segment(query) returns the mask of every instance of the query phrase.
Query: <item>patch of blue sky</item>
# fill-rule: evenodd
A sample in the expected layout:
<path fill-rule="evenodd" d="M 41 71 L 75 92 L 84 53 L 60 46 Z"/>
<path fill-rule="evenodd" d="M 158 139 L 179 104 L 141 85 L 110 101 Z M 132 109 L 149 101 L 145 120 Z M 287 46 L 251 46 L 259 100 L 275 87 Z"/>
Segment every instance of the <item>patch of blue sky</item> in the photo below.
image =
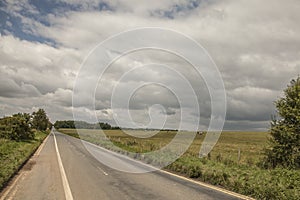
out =
<path fill-rule="evenodd" d="M 52 46 L 57 46 L 57 44 L 54 40 L 36 35 L 32 34 L 29 32 L 24 30 L 24 25 L 19 18 L 8 14 L 9 13 L 3 12 L 1 9 L 0 11 L 0 31 L 1 35 L 13 35 L 13 36 L 21 39 L 22 40 L 32 41 L 33 42 L 46 43 Z"/>
<path fill-rule="evenodd" d="M 51 14 L 58 15 L 62 15 L 70 11 L 89 11 L 93 10 L 98 11 L 104 11 L 108 10 L 112 11 L 114 10 L 111 6 L 104 2 L 101 2 L 97 5 L 90 4 L 83 1 L 80 3 L 74 4 L 63 1 L 43 0 L 45 1 L 35 0 L 29 0 L 30 4 L 35 6 L 42 16 L 43 15 Z"/>
<path fill-rule="evenodd" d="M 166 10 L 163 10 L 159 9 L 151 12 L 150 15 L 153 16 L 165 18 L 174 19 L 180 14 L 188 14 L 193 10 L 197 8 L 203 3 L 207 3 L 207 0 L 190 0 L 183 4 L 175 4 L 170 8 Z"/>
<path fill-rule="evenodd" d="M 46 26 L 51 26 L 47 16 L 50 14 L 57 16 L 64 15 L 69 12 L 73 11 L 77 12 L 89 10 L 101 11 L 114 10 L 107 3 L 101 2 L 97 5 L 92 7 L 86 4 L 70 4 L 62 1 L 44 0 L 43 1 L 37 0 L 29 0 L 29 4 L 35 9 L 35 12 L 29 11 L 24 8 L 19 11 L 20 15 L 34 20 Z M 33 41 L 35 42 L 46 43 L 52 46 L 56 46 L 58 45 L 54 40 L 37 35 L 33 33 L 26 27 L 27 25 L 22 23 L 22 21 L 19 16 L 15 16 L 11 13 L 7 12 L 5 8 L 7 3 L 4 1 L 0 1 L 0 33 L 3 35 L 7 35 L 11 34 L 23 40 Z"/>

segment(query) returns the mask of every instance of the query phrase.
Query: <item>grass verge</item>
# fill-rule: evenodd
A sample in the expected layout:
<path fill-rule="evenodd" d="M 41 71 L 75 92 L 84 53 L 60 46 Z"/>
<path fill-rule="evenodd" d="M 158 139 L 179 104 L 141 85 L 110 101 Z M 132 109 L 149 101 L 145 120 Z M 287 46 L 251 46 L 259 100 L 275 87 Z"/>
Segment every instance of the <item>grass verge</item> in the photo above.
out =
<path fill-rule="evenodd" d="M 164 169 L 188 177 L 225 188 L 232 191 L 258 199 L 281 199 L 298 200 L 300 195 L 300 170 L 291 170 L 279 168 L 271 170 L 264 169 L 259 167 L 259 162 L 263 155 L 263 149 L 267 142 L 268 133 L 264 132 L 224 132 L 213 150 L 207 158 L 199 158 L 198 155 L 204 136 L 197 135 L 193 142 L 184 155 L 171 164 Z M 106 136 L 116 146 L 120 148 L 118 149 L 113 146 L 109 145 L 106 139 L 99 135 L 97 130 L 80 130 L 80 138 L 120 153 L 126 154 L 142 161 L 153 164 L 160 162 L 160 158 L 150 157 L 142 157 L 139 153 L 147 152 L 157 150 L 164 146 L 172 140 L 176 133 L 163 131 L 150 138 L 133 138 L 132 136 L 124 134 L 121 130 L 108 130 L 104 132 Z M 72 129 L 61 129 L 60 131 L 66 134 L 79 138 L 76 130 Z M 131 135 L 140 134 L 136 133 L 132 130 Z M 133 152 L 133 154 L 128 154 L 128 152 Z"/>
<path fill-rule="evenodd" d="M 35 138 L 32 140 L 21 141 L 17 141 L 5 139 L 0 139 L 0 192 L 8 182 L 31 156 L 37 149 L 48 134 L 48 132 L 42 132 L 38 131 L 36 132 L 35 133 Z"/>

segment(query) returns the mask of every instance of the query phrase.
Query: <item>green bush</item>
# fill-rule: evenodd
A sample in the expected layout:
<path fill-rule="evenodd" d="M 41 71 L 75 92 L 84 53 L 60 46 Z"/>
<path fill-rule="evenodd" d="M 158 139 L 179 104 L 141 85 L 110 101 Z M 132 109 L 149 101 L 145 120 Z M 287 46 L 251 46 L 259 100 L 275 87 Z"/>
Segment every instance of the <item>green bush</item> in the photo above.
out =
<path fill-rule="evenodd" d="M 32 139 L 34 138 L 34 134 L 32 130 L 31 131 L 30 115 L 26 113 L 19 113 L 10 117 L 6 117 L 2 119 L 0 119 L 0 137 L 2 138 L 15 140 L 19 141 L 20 140 Z"/>

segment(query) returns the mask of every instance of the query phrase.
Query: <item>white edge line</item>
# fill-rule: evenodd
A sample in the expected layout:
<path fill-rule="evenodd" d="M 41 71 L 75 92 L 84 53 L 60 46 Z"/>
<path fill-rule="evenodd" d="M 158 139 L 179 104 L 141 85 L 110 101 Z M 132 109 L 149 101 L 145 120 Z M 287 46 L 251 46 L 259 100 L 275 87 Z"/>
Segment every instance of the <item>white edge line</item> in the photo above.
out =
<path fill-rule="evenodd" d="M 81 141 L 83 142 L 98 148 L 107 152 L 115 155 L 119 157 L 122 157 L 129 160 L 136 162 L 149 168 L 151 168 L 155 170 L 155 171 L 159 171 L 166 174 L 179 178 L 183 180 L 188 181 L 201 186 L 211 189 L 216 190 L 223 193 L 236 197 L 247 200 L 253 200 L 255 199 L 244 195 L 233 192 L 222 188 L 218 187 L 202 182 L 198 181 L 182 176 L 166 171 L 155 167 L 150 165 L 146 164 L 139 160 L 136 160 L 132 158 L 122 154 L 119 154 L 115 152 L 109 150 L 95 144 L 82 140 Z M 76 139 L 78 139 L 77 137 Z"/>
<path fill-rule="evenodd" d="M 38 156 L 43 148 L 48 139 L 50 135 L 49 133 L 48 135 L 40 146 L 37 150 L 34 155 Z"/>
<path fill-rule="evenodd" d="M 130 157 L 126 156 L 122 154 L 119 154 L 115 152 L 109 150 L 95 144 L 89 142 L 82 139 L 80 139 L 61 133 L 59 133 L 79 140 L 84 143 L 86 143 L 93 146 L 105 151 L 106 151 L 117 156 L 123 157 L 132 161 L 134 161 L 149 168 L 152 168 L 156 170 L 154 171 L 159 171 L 166 174 L 179 178 L 183 180 L 188 181 L 201 186 L 204 187 L 211 189 L 216 190 L 223 193 L 236 197 L 246 200 L 254 200 L 256 199 L 240 194 L 215 186 L 211 185 L 210 184 L 198 181 L 182 176 L 166 171 L 144 163 L 142 161 L 136 160 Z"/>
<path fill-rule="evenodd" d="M 58 162 L 61 175 L 62 179 L 63 186 L 66 200 L 73 200 L 73 198 L 69 184 L 66 176 L 65 172 L 60 155 L 57 144 L 56 137 L 53 131 L 52 133 L 54 137 L 54 142 L 57 155 Z"/>
<path fill-rule="evenodd" d="M 8 194 L 10 194 L 15 187 L 21 177 L 22 177 L 26 174 L 23 172 L 23 173 L 21 172 L 22 168 L 20 170 L 21 173 L 19 175 L 15 174 L 16 178 L 12 180 L 14 182 L 10 183 L 12 184 L 6 187 L 8 187 L 6 191 L 4 187 L 4 191 L 5 191 L 3 194 L 0 198 L 0 200 L 3 200 L 7 198 Z M 38 156 L 43 148 L 48 139 L 50 135 L 51 134 L 48 134 L 44 141 L 42 143 L 37 150 L 33 155 L 34 156 Z M 31 157 L 28 161 L 33 158 Z"/>
<path fill-rule="evenodd" d="M 223 193 L 236 197 L 246 200 L 255 200 L 255 199 L 244 195 L 233 192 L 228 190 L 211 185 L 203 182 L 198 181 L 185 177 L 175 174 L 172 173 L 164 170 L 159 170 L 162 172 L 166 174 L 171 175 L 184 180 L 187 181 L 188 181 L 201 186 L 215 190 L 216 190 Z"/>
<path fill-rule="evenodd" d="M 18 176 L 17 177 L 13 182 L 11 186 L 9 186 L 9 190 L 8 188 L 4 193 L 3 196 L 0 197 L 0 200 L 3 200 L 7 198 L 8 194 L 12 192 L 12 191 L 15 187 L 20 178 L 23 177 L 23 173 L 22 173 Z"/>
<path fill-rule="evenodd" d="M 108 175 L 103 169 L 98 166 L 97 168 L 105 175 L 107 176 Z"/>

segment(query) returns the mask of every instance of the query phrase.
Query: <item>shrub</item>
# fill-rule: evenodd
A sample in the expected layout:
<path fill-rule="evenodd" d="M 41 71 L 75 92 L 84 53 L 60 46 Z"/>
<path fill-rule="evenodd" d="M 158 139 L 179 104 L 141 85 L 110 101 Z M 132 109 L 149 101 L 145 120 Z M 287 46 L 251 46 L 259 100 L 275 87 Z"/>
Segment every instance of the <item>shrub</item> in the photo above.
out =
<path fill-rule="evenodd" d="M 0 120 L 0 132 L 1 132 L 0 136 L 3 138 L 15 140 L 33 139 L 34 138 L 34 134 L 31 129 L 31 124 L 30 120 L 31 116 L 29 114 L 25 113 L 19 113 L 10 117 L 6 117 Z"/>

